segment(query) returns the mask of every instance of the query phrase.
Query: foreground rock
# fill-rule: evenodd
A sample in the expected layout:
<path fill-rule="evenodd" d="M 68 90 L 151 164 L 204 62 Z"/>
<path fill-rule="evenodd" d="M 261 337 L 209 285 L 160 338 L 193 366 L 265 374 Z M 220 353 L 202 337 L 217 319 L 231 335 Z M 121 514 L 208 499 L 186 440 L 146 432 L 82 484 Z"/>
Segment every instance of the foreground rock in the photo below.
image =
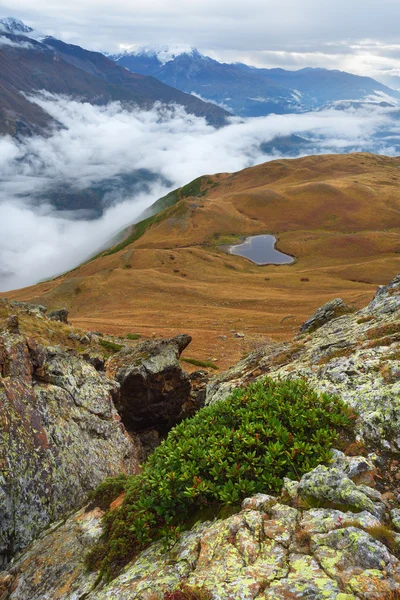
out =
<path fill-rule="evenodd" d="M 310 334 L 300 336 L 291 344 L 271 345 L 254 353 L 226 372 L 213 378 L 208 386 L 206 403 L 212 403 L 224 398 L 235 388 L 268 374 L 273 377 L 293 378 L 304 377 L 319 391 L 337 395 L 354 408 L 359 414 L 356 429 L 358 438 L 374 446 L 395 452 L 400 450 L 400 275 L 387 286 L 380 288 L 375 297 L 367 307 L 359 312 L 346 314 L 329 321 Z"/>
<path fill-rule="evenodd" d="M 69 600 L 84 597 L 88 600 L 164 600 L 166 594 L 177 590 L 196 591 L 202 590 L 204 597 L 213 600 L 271 600 L 295 598 L 312 598 L 316 600 L 367 600 L 384 598 L 386 593 L 400 591 L 400 562 L 396 556 L 399 536 L 393 533 L 392 546 L 388 546 L 377 539 L 384 518 L 390 518 L 384 499 L 377 490 L 362 484 L 356 485 L 353 480 L 363 474 L 374 474 L 375 468 L 373 461 L 360 457 L 350 458 L 336 452 L 336 461 L 325 468 L 324 484 L 321 488 L 321 466 L 304 476 L 299 483 L 287 480 L 281 498 L 260 494 L 244 501 L 240 512 L 226 519 L 200 523 L 184 534 L 176 545 L 166 553 L 157 542 L 138 556 L 134 563 L 128 565 L 120 576 L 108 585 L 96 584 L 96 573 L 88 574 L 83 565 L 84 556 L 101 533 L 100 525 L 101 511 L 96 509 L 88 513 L 82 511 L 38 541 L 2 579 L 7 599 L 12 600 L 55 598 Z M 304 497 L 317 497 L 321 508 L 305 508 Z M 324 507 L 333 497 L 342 505 L 341 510 Z M 347 506 L 349 484 L 352 490 L 353 513 Z"/>
<path fill-rule="evenodd" d="M 19 333 L 17 318 L 8 322 L 8 329 L 0 334 L 0 564 L 6 564 L 13 555 L 23 548 L 47 526 L 86 501 L 86 495 L 106 477 L 123 472 L 134 473 L 138 470 L 138 449 L 127 434 L 112 400 L 118 398 L 118 385 L 84 361 L 59 347 L 42 348 Z"/>
<path fill-rule="evenodd" d="M 167 431 L 181 419 L 185 403 L 189 400 L 191 389 L 190 380 L 187 374 L 183 371 L 179 362 L 180 355 L 191 341 L 191 337 L 187 335 L 180 335 L 168 340 L 149 340 L 133 348 L 125 348 L 107 362 L 106 373 L 120 384 L 120 393 L 117 403 L 117 408 L 128 430 L 136 432 L 150 427 L 162 433 Z"/>

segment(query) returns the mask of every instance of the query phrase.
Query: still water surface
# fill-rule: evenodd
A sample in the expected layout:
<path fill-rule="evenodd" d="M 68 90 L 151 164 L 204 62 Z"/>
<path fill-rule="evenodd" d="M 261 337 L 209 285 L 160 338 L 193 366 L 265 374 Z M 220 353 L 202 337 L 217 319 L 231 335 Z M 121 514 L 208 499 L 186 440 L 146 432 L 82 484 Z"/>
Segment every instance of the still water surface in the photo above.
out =
<path fill-rule="evenodd" d="M 221 249 L 231 254 L 241 256 L 249 260 L 258 265 L 275 264 L 289 264 L 294 262 L 294 258 L 275 249 L 276 238 L 272 235 L 258 235 L 256 236 L 247 237 L 244 242 L 238 245 L 229 246 L 227 245 L 221 246 Z"/>

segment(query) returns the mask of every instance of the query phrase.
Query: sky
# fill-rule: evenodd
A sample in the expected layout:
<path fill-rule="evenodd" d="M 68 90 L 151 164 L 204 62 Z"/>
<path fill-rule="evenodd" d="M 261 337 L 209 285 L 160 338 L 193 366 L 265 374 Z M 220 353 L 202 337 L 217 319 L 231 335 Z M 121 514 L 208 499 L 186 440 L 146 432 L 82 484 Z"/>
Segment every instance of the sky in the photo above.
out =
<path fill-rule="evenodd" d="M 400 46 L 398 32 L 400 17 L 400 0 L 264 0 L 174 0 L 69 0 L 61 5 L 59 0 L 10 0 L 0 3 L 0 14 L 17 17 L 35 28 L 69 42 L 79 44 L 91 49 L 117 51 L 122 47 L 134 45 L 184 45 L 197 47 L 203 52 L 226 62 L 239 60 L 255 66 L 297 68 L 306 66 L 336 68 L 364 75 L 370 75 L 388 83 L 391 76 L 398 76 L 400 71 Z"/>

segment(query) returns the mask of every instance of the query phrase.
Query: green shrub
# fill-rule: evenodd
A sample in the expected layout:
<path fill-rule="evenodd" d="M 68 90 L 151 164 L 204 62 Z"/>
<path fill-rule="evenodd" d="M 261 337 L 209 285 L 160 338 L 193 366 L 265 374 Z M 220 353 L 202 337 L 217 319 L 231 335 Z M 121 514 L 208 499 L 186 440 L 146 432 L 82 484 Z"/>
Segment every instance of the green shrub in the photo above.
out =
<path fill-rule="evenodd" d="M 217 371 L 219 367 L 212 362 L 208 361 L 203 361 L 195 359 L 189 358 L 181 358 L 182 361 L 195 366 L 212 369 Z"/>
<path fill-rule="evenodd" d="M 133 340 L 137 340 L 141 338 L 141 334 L 132 334 L 130 333 L 126 335 L 126 339 Z"/>
<path fill-rule="evenodd" d="M 168 436 L 148 459 L 140 475 L 128 478 L 125 485 L 126 497 L 120 508 L 105 514 L 103 538 L 88 556 L 88 566 L 100 568 L 103 575 L 110 577 L 137 553 L 155 539 L 174 540 L 197 511 L 211 507 L 236 504 L 245 497 L 260 492 L 278 492 L 285 476 L 296 479 L 330 457 L 330 448 L 337 437 L 339 428 L 349 426 L 355 415 L 339 399 L 314 392 L 305 381 L 274 381 L 267 378 L 235 392 L 225 400 L 203 409 L 171 430 Z"/>
<path fill-rule="evenodd" d="M 114 353 L 119 352 L 122 348 L 123 346 L 119 344 L 112 342 L 108 340 L 100 339 L 99 344 L 106 350 Z"/>

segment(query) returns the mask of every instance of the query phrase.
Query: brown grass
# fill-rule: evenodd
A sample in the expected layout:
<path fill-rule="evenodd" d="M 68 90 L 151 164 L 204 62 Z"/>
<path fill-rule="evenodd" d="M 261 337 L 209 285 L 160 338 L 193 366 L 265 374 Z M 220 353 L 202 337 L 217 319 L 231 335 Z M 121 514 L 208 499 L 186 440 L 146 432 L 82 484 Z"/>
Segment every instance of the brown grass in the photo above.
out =
<path fill-rule="evenodd" d="M 329 363 L 332 359 L 337 358 L 346 357 L 351 355 L 353 351 L 353 348 L 343 348 L 336 350 L 326 356 L 321 358 L 317 363 L 319 365 L 323 365 Z"/>
<path fill-rule="evenodd" d="M 311 539 L 311 535 L 309 532 L 302 528 L 301 528 L 296 531 L 296 538 L 299 545 L 308 549 L 310 548 Z"/>
<path fill-rule="evenodd" d="M 344 450 L 345 454 L 348 456 L 366 456 L 367 454 L 367 449 L 365 445 L 364 441 L 357 441 L 350 443 Z"/>
<path fill-rule="evenodd" d="M 384 544 L 393 553 L 395 553 L 397 549 L 395 533 L 390 528 L 383 524 L 382 524 L 371 527 L 365 528 L 363 529 L 374 538 Z"/>
<path fill-rule="evenodd" d="M 384 338 L 396 334 L 400 334 L 400 322 L 396 322 L 385 325 L 369 329 L 367 332 L 367 337 L 370 339 Z"/>
<path fill-rule="evenodd" d="M 189 352 L 202 360 L 218 359 L 222 369 L 241 357 L 242 342 L 232 336 L 231 330 L 244 331 L 247 342 L 265 335 L 276 341 L 289 340 L 300 326 L 319 306 L 337 296 L 360 309 L 370 300 L 379 284 L 387 283 L 398 271 L 398 250 L 400 238 L 400 198 L 393 198 L 392 174 L 400 180 L 399 159 L 362 154 L 344 155 L 332 155 L 273 161 L 232 175 L 222 174 L 216 177 L 219 187 L 211 188 L 201 199 L 180 201 L 186 206 L 179 218 L 158 220 L 133 244 L 114 254 L 98 258 L 54 280 L 6 294 L 11 298 L 35 300 L 51 307 L 67 306 L 73 325 L 90 330 L 100 330 L 117 336 L 136 331 L 145 337 L 171 336 L 186 330 L 194 339 Z M 240 236 L 271 232 L 279 237 L 279 249 L 298 258 L 294 265 L 259 267 L 242 258 L 226 254 L 209 241 L 233 234 Z M 127 252 L 131 252 L 128 269 L 124 268 Z M 293 319 L 280 322 L 285 315 L 293 315 Z M 228 341 L 219 340 L 220 334 L 227 335 Z"/>
<path fill-rule="evenodd" d="M 399 334 L 395 334 L 385 337 L 374 339 L 367 343 L 364 347 L 367 348 L 371 348 L 383 346 L 389 346 L 396 342 L 400 342 L 400 332 Z"/>
<path fill-rule="evenodd" d="M 374 317 L 371 315 L 369 316 L 362 317 L 357 320 L 357 323 L 360 324 L 366 323 L 371 321 L 374 320 Z"/>
<path fill-rule="evenodd" d="M 396 378 L 394 374 L 391 366 L 386 363 L 385 363 L 383 364 L 382 364 L 379 370 L 379 374 L 383 379 L 386 384 L 390 384 L 395 382 L 397 378 Z"/>

